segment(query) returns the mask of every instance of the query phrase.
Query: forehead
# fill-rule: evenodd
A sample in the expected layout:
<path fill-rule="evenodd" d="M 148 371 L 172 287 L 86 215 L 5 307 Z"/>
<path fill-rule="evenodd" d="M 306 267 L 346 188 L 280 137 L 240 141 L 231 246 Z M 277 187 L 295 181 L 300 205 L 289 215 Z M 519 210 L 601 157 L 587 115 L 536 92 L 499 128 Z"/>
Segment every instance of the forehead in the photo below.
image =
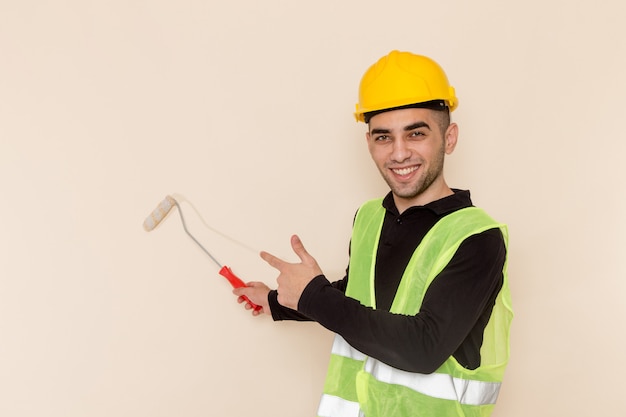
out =
<path fill-rule="evenodd" d="M 401 128 L 419 122 L 424 122 L 432 127 L 436 122 L 434 110 L 422 108 L 407 108 L 405 109 L 401 109 L 393 110 L 377 114 L 370 119 L 369 124 L 370 130 L 374 128 L 384 128 L 388 129 Z"/>

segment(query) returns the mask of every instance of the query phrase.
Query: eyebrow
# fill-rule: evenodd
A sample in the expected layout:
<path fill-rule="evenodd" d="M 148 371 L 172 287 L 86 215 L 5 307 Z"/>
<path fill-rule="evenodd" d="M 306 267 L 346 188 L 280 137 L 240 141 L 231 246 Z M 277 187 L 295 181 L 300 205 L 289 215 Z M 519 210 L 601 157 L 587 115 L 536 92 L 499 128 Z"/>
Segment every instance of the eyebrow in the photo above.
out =
<path fill-rule="evenodd" d="M 414 123 L 405 127 L 404 130 L 405 131 L 409 131 L 424 127 L 429 129 L 430 131 L 430 127 L 426 122 L 420 121 L 415 123 Z"/>
<path fill-rule="evenodd" d="M 408 125 L 403 128 L 404 131 L 410 131 L 421 128 L 426 128 L 430 130 L 432 129 L 430 127 L 426 122 L 420 121 L 412 124 Z M 376 128 L 371 130 L 370 134 L 380 134 L 391 133 L 390 129 L 382 128 Z"/>

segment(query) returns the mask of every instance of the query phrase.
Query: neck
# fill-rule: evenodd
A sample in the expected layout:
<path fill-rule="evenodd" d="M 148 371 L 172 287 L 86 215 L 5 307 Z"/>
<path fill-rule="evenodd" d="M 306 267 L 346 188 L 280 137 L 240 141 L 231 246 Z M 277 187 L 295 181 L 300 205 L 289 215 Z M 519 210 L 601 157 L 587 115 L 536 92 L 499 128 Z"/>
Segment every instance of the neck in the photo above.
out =
<path fill-rule="evenodd" d="M 411 207 L 418 206 L 423 206 L 429 203 L 454 194 L 451 188 L 444 182 L 439 186 L 432 186 L 415 196 L 410 198 L 401 197 L 393 194 L 394 202 L 400 214 Z"/>

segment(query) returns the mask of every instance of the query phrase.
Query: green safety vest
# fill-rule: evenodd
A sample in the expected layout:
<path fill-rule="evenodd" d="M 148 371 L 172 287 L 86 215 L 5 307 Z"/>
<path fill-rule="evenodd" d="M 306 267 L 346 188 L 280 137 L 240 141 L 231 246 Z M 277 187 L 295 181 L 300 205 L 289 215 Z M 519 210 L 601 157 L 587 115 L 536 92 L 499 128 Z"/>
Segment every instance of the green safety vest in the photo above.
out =
<path fill-rule="evenodd" d="M 339 335 L 335 336 L 323 395 L 318 411 L 319 417 L 448 417 L 452 416 L 483 417 L 490 415 L 496 401 L 509 355 L 509 328 L 513 316 L 505 263 L 503 270 L 504 280 L 485 331 L 481 352 L 481 365 L 475 370 L 464 369 L 451 355 L 433 374 L 423 374 L 399 370 L 365 355 L 352 347 Z M 470 207 L 452 213 L 440 219 L 426 235 L 414 253 L 407 266 L 390 309 L 392 313 L 413 316 L 418 313 L 424 296 L 431 282 L 446 266 L 464 240 L 470 236 L 496 227 L 500 228 L 508 246 L 508 234 L 506 226 L 495 222 L 480 208 Z M 364 305 L 375 308 L 374 276 L 376 253 L 385 213 L 381 199 L 366 202 L 359 210 L 355 219 L 351 243 L 350 276 L 345 294 L 358 300 Z"/>

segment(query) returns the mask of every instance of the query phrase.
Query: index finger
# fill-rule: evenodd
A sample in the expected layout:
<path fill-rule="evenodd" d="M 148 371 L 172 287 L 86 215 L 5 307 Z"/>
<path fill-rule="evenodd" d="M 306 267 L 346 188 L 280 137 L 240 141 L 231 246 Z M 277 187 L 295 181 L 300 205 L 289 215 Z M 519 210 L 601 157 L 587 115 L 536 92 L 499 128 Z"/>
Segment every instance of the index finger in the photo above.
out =
<path fill-rule="evenodd" d="M 277 257 L 267 252 L 263 251 L 260 254 L 261 258 L 268 263 L 268 264 L 276 269 L 280 270 L 281 268 L 285 263 L 284 261 Z"/>

